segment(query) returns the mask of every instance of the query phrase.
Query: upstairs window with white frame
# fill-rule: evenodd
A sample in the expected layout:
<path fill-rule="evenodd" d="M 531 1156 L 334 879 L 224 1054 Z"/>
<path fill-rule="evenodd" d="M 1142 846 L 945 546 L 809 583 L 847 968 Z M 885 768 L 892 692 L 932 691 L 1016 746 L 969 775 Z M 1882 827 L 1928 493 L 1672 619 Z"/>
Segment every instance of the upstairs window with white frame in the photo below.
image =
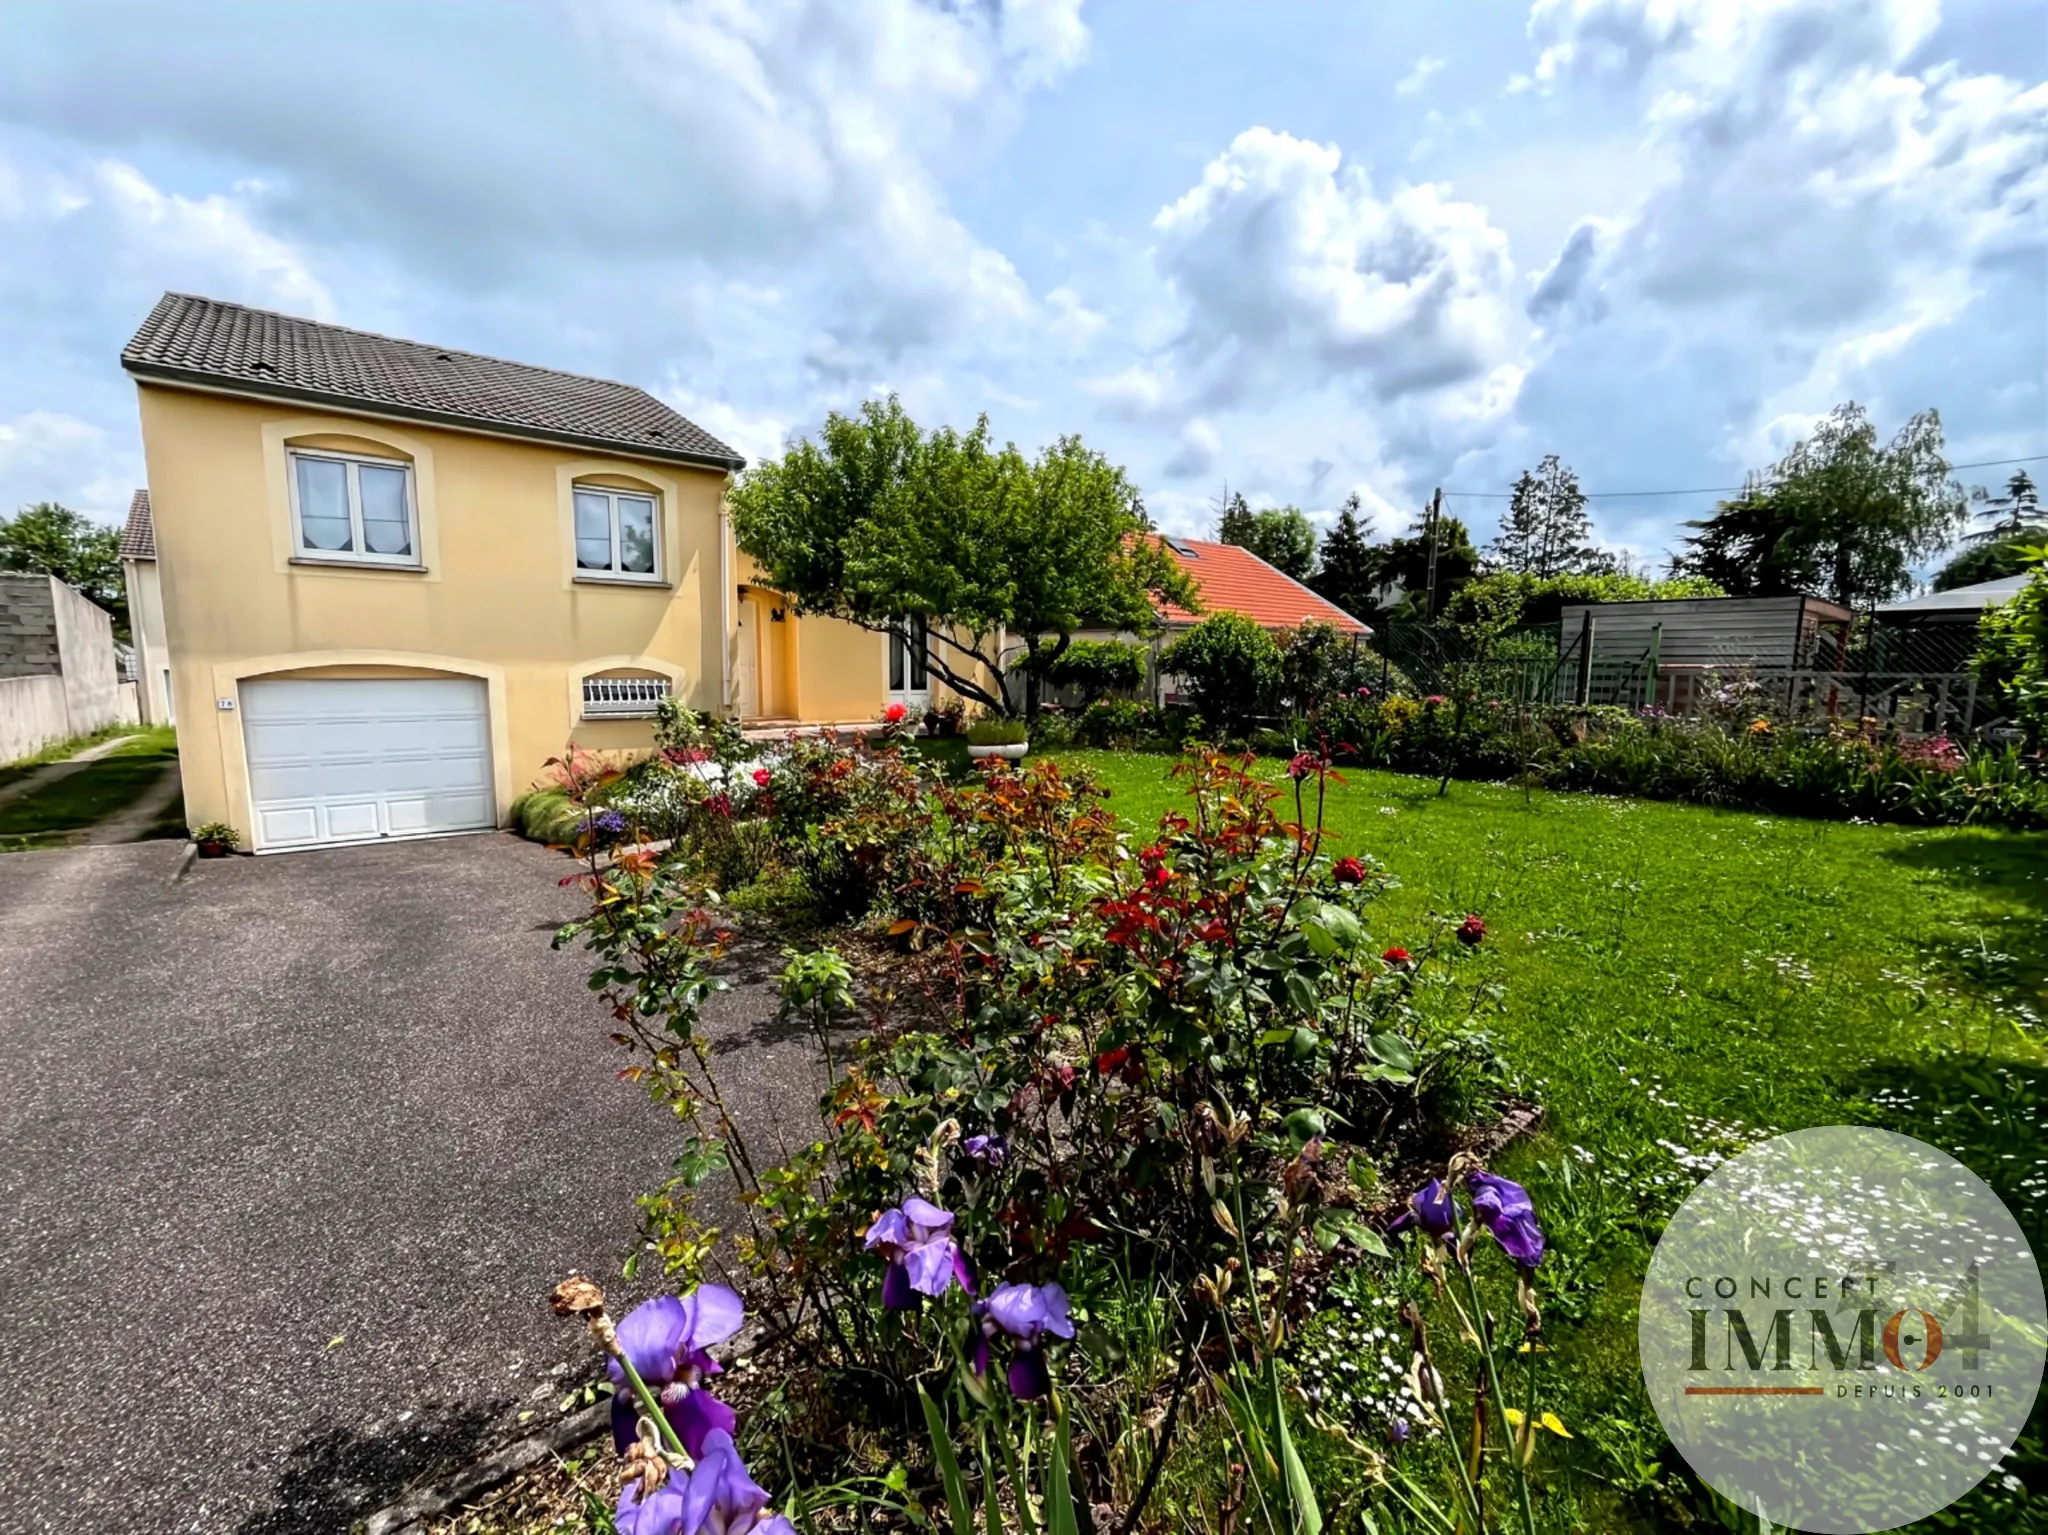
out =
<path fill-rule="evenodd" d="M 652 494 L 581 484 L 574 487 L 574 522 L 576 564 L 578 577 L 649 582 L 659 581 L 656 502 Z"/>
<path fill-rule="evenodd" d="M 416 566 L 420 565 L 417 514 L 410 463 L 322 451 L 294 450 L 289 453 L 296 556 L 319 561 Z"/>

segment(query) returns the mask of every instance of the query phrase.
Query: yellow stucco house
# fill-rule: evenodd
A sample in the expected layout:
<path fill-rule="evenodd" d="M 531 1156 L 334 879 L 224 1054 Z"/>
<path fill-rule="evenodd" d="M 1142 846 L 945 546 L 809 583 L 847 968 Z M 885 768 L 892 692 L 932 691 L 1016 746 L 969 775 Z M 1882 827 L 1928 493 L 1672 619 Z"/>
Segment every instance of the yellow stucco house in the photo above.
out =
<path fill-rule="evenodd" d="M 655 701 L 668 695 L 759 727 L 871 721 L 892 699 L 921 704 L 932 685 L 914 646 L 834 620 L 796 616 L 732 545 L 723 489 L 744 461 L 729 447 L 638 388 L 171 293 L 154 308 L 121 356 L 139 392 L 165 718 L 176 709 L 188 820 L 229 822 L 256 851 L 490 828 L 570 741 L 599 749 L 648 748 Z"/>

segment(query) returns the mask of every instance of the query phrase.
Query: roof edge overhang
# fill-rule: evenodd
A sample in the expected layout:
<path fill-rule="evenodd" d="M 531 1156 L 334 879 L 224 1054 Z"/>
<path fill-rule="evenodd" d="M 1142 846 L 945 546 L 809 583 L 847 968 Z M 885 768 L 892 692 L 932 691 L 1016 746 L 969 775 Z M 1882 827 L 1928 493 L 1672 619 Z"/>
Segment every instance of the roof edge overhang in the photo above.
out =
<path fill-rule="evenodd" d="M 736 473 L 747 467 L 744 457 L 702 454 L 538 428 L 528 429 L 449 412 L 375 402 L 283 385 L 268 386 L 241 380 L 226 380 L 205 372 L 142 362 L 123 356 L 122 367 L 135 381 L 190 391 L 265 402 L 280 401 L 310 405 L 360 417 L 422 424 L 513 441 L 574 447 L 620 456 Z"/>

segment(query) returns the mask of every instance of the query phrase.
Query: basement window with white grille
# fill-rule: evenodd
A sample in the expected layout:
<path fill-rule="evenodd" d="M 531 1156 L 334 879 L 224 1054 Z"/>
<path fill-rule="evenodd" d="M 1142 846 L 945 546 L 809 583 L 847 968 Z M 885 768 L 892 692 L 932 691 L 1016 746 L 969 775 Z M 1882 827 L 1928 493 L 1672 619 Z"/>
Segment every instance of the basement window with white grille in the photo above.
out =
<path fill-rule="evenodd" d="M 635 676 L 590 676 L 582 680 L 583 717 L 588 718 L 641 718 L 655 716 L 659 702 L 671 695 L 671 681 L 665 677 Z"/>

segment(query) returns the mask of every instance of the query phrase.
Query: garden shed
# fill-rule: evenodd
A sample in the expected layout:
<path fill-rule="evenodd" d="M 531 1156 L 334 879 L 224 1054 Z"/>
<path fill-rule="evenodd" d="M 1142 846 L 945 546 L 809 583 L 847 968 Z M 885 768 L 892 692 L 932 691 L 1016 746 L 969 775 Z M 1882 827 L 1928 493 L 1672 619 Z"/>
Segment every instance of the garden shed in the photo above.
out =
<path fill-rule="evenodd" d="M 1759 676 L 1838 668 L 1846 652 L 1853 615 L 1846 607 L 1809 595 L 1666 599 L 1568 605 L 1561 612 L 1559 693 L 1587 703 L 1661 704 L 1673 712 L 1685 712 L 1704 678 L 1739 672 Z"/>

